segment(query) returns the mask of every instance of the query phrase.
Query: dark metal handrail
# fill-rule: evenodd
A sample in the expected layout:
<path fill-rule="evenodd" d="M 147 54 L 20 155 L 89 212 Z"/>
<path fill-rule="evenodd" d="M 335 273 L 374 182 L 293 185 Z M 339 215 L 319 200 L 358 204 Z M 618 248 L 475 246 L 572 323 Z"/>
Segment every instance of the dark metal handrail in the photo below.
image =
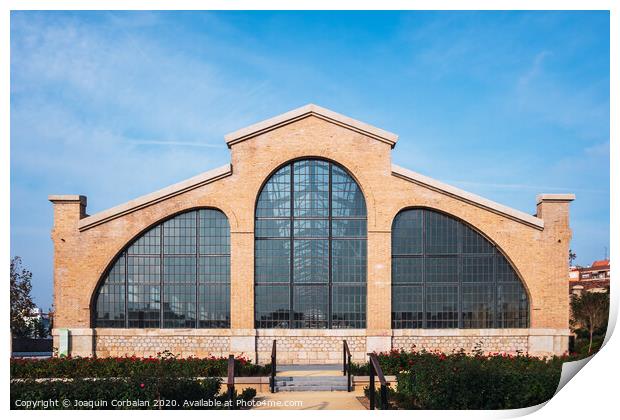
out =
<path fill-rule="evenodd" d="M 377 357 L 376 353 L 368 353 L 369 359 L 369 368 L 370 372 L 369 385 L 369 394 L 370 410 L 375 410 L 376 405 L 375 402 L 375 375 L 377 376 L 380 384 L 381 410 L 388 410 L 387 391 L 387 383 Z"/>
<path fill-rule="evenodd" d="M 347 376 L 347 391 L 350 392 L 352 391 L 351 370 L 351 362 L 352 356 L 346 340 L 343 340 L 343 376 Z"/>
<path fill-rule="evenodd" d="M 270 389 L 271 393 L 275 393 L 275 380 L 277 365 L 277 352 L 276 341 L 274 338 L 272 346 L 271 359 L 271 364 L 270 385 Z"/>
<path fill-rule="evenodd" d="M 233 402 L 235 391 L 234 381 L 235 373 L 235 362 L 234 355 L 230 354 L 228 360 L 228 366 L 227 389 L 227 398 L 229 402 L 229 409 L 233 409 Z"/>

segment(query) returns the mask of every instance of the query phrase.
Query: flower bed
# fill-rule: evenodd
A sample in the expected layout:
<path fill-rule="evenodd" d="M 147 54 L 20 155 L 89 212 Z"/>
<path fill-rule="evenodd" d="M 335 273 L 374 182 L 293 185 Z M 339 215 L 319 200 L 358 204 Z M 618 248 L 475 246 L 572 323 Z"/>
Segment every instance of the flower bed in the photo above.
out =
<path fill-rule="evenodd" d="M 11 378 L 107 378 L 146 377 L 150 376 L 186 378 L 205 377 L 227 377 L 227 358 L 178 358 L 171 354 L 160 354 L 156 357 L 140 358 L 134 356 L 130 357 L 111 357 L 107 358 L 85 357 L 55 357 L 47 359 L 10 359 Z M 235 359 L 235 376 L 265 376 L 269 374 L 270 370 L 269 366 L 254 365 L 245 358 L 239 357 Z"/>
<path fill-rule="evenodd" d="M 390 393 L 391 406 L 409 409 L 506 409 L 526 407 L 539 404 L 548 400 L 554 395 L 560 379 L 562 363 L 572 360 L 566 357 L 540 358 L 521 355 L 492 354 L 488 355 L 478 354 L 468 355 L 463 352 L 448 354 L 436 352 L 411 352 L 394 351 L 377 355 L 385 375 L 396 375 L 398 383 L 395 393 Z M 359 375 L 368 374 L 368 365 L 355 365 L 353 373 Z"/>
<path fill-rule="evenodd" d="M 256 394 L 255 389 L 245 389 L 241 395 L 236 395 L 230 403 L 225 394 L 220 394 L 221 378 L 210 378 L 199 380 L 183 378 L 107 379 L 89 379 L 39 380 L 29 379 L 12 381 L 10 388 L 11 409 L 229 409 L 241 408 L 240 401 L 250 401 Z"/>

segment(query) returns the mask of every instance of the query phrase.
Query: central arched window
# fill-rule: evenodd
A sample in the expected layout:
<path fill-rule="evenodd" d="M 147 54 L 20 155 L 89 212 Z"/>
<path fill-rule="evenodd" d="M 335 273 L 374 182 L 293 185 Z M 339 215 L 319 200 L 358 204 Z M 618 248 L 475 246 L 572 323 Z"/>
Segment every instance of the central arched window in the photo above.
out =
<path fill-rule="evenodd" d="M 227 217 L 217 209 L 201 209 L 180 214 L 153 227 L 135 240 L 119 255 L 100 285 L 95 297 L 94 322 L 95 327 L 132 328 L 227 328 L 230 324 L 230 231 Z"/>
<path fill-rule="evenodd" d="M 323 160 L 309 159 L 292 162 L 280 168 L 265 184 L 257 200 L 255 234 L 255 328 L 366 328 L 366 204 L 360 188 L 350 175 L 337 164 Z"/>
<path fill-rule="evenodd" d="M 427 209 L 418 208 L 401 211 L 394 220 L 392 228 L 392 328 L 528 328 L 529 305 L 526 292 L 521 280 L 511 265 L 498 248 L 476 231 L 464 223 L 445 214 Z"/>

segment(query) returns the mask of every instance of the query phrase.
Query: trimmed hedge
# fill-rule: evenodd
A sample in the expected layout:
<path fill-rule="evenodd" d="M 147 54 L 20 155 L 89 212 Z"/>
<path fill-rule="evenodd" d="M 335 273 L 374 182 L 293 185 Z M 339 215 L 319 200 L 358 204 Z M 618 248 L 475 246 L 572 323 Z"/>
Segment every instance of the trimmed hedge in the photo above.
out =
<path fill-rule="evenodd" d="M 385 375 L 397 375 L 398 386 L 395 393 L 390 393 L 391 405 L 407 409 L 508 409 L 528 407 L 542 403 L 550 399 L 554 395 L 560 379 L 562 363 L 571 360 L 566 357 L 556 357 L 544 359 L 522 355 L 493 354 L 485 356 L 481 354 L 469 355 L 462 352 L 447 355 L 443 353 L 393 351 L 377 355 Z M 356 374 L 368 374 L 368 365 L 355 365 Z"/>
<path fill-rule="evenodd" d="M 29 379 L 12 381 L 10 388 L 11 409 L 218 409 L 239 408 L 237 400 L 249 401 L 255 397 L 257 391 L 248 388 L 239 396 L 235 394 L 232 404 L 227 401 L 226 395 L 219 393 L 221 378 L 209 378 L 201 380 L 170 378 L 161 379 L 152 378 L 142 379 L 83 379 L 44 381 Z M 38 406 L 26 406 L 27 401 L 38 402 Z"/>
<path fill-rule="evenodd" d="M 139 358 L 134 356 L 130 357 L 111 357 L 107 358 L 87 357 L 55 357 L 47 359 L 22 359 L 12 358 L 10 365 L 11 378 L 121 378 L 141 376 L 189 378 L 200 377 L 227 377 L 227 358 L 178 358 L 170 354 L 159 354 L 158 357 Z M 243 357 L 235 358 L 235 376 L 265 376 L 269 374 L 271 367 L 253 364 Z"/>

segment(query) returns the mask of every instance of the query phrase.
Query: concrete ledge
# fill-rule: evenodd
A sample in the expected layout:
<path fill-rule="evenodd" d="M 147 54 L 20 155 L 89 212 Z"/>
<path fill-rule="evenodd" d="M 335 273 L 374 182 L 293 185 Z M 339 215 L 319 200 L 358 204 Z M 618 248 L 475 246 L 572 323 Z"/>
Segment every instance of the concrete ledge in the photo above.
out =
<path fill-rule="evenodd" d="M 205 336 L 228 337 L 232 337 L 230 329 L 136 329 L 132 328 L 128 329 L 114 328 L 97 328 L 93 330 L 97 336 L 152 336 L 156 337 L 169 336 Z M 71 329 L 72 333 L 79 329 Z"/>
<path fill-rule="evenodd" d="M 544 201 L 551 202 L 569 202 L 575 200 L 575 194 L 567 193 L 565 194 L 541 194 L 537 195 L 537 204 L 539 204 Z"/>
<path fill-rule="evenodd" d="M 87 201 L 87 197 L 82 195 L 49 195 L 48 200 L 53 203 L 69 203 L 78 202 L 83 205 L 86 206 Z"/>
<path fill-rule="evenodd" d="M 524 328 L 522 329 L 396 329 L 392 330 L 392 336 L 397 337 L 460 337 L 481 337 L 496 336 L 500 337 L 515 336 L 537 336 L 570 335 L 569 329 L 532 329 Z"/>
<path fill-rule="evenodd" d="M 259 337 L 364 337 L 368 334 L 365 329 L 290 329 L 257 329 L 255 334 Z"/>

